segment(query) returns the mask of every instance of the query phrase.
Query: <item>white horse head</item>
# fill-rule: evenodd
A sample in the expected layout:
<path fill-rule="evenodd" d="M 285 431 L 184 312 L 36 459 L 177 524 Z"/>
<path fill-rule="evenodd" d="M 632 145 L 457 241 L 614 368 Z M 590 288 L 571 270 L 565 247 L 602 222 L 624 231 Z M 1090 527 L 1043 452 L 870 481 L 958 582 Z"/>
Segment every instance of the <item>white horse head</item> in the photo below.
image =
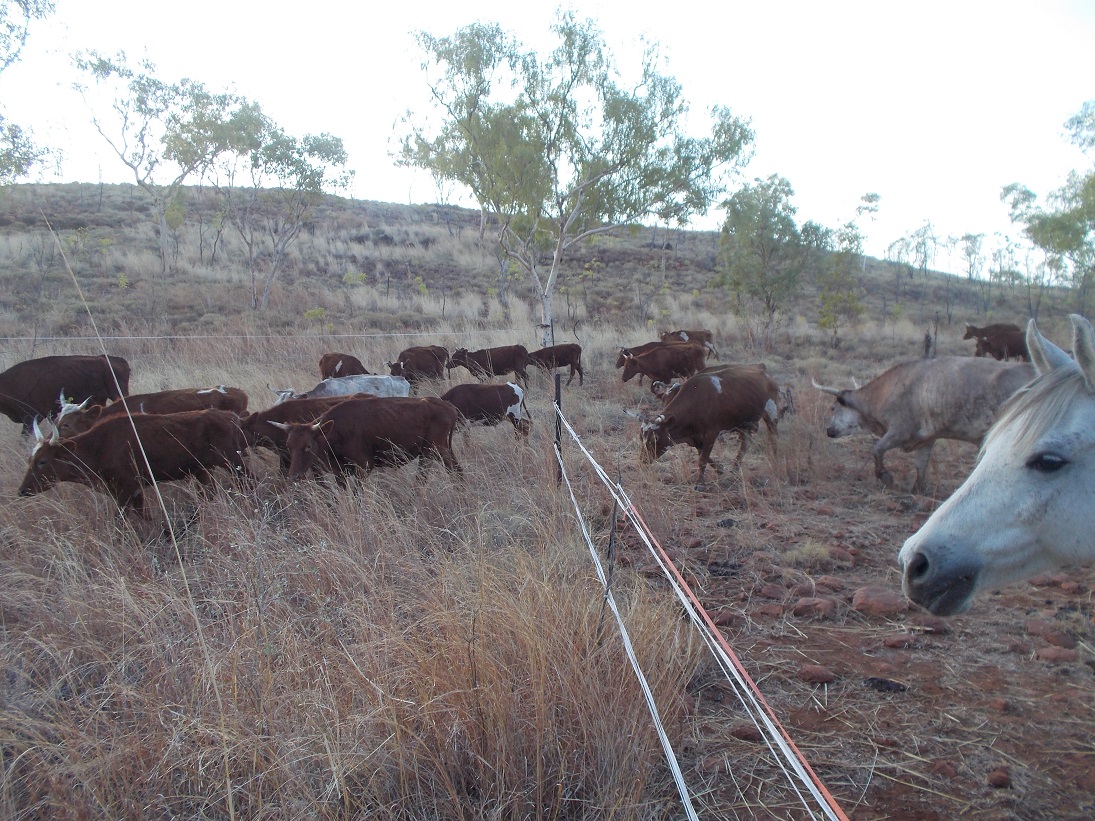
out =
<path fill-rule="evenodd" d="M 995 588 L 1068 564 L 1095 561 L 1095 370 L 1095 334 L 1089 321 L 1072 314 L 1074 360 L 1040 334 L 1033 319 L 1027 324 L 1027 346 L 1039 376 L 1009 399 L 983 441 L 979 461 L 970 476 L 904 545 L 899 556 L 903 569 L 903 587 L 908 598 L 941 616 L 967 611 L 976 591 Z"/>

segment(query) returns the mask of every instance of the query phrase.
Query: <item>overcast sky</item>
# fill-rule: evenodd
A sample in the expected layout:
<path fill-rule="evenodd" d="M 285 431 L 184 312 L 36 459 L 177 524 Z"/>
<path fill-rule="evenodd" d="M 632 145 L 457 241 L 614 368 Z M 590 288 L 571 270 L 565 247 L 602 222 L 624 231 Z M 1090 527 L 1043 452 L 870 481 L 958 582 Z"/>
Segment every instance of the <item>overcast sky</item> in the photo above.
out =
<path fill-rule="evenodd" d="M 939 236 L 998 232 L 1017 235 L 999 198 L 1001 186 L 1019 181 L 1042 195 L 1061 185 L 1070 170 L 1088 170 L 1091 162 L 1066 140 L 1062 123 L 1095 95 L 1095 1 L 1043 0 L 1032 2 L 746 2 L 652 2 L 599 0 L 572 4 L 579 15 L 597 19 L 620 66 L 634 65 L 641 36 L 658 42 L 667 61 L 664 71 L 680 80 L 699 135 L 710 107 L 720 103 L 753 122 L 757 150 L 744 179 L 780 174 L 794 187 L 799 219 L 836 226 L 852 217 L 863 193 L 882 195 L 877 220 L 863 224 L 870 252 L 881 256 L 889 243 L 930 221 Z M 162 5 L 144 0 L 56 0 L 56 14 L 34 26 L 22 61 L 0 75 L 0 99 L 13 122 L 32 127 L 39 142 L 63 149 L 61 176 L 42 174 L 42 181 L 133 182 L 130 175 L 91 127 L 88 109 L 70 87 L 76 77 L 67 55 L 84 48 L 151 59 L 167 82 L 187 77 L 251 98 L 291 134 L 331 132 L 344 140 L 356 178 L 351 194 L 362 199 L 421 204 L 439 199 L 430 177 L 393 167 L 394 125 L 407 109 L 427 110 L 416 29 L 444 36 L 475 20 L 498 22 L 530 47 L 549 48 L 554 5 L 493 0 L 367 4 L 314 0 L 302 5 L 240 0 L 196 0 Z M 715 227 L 718 213 L 698 227 Z"/>

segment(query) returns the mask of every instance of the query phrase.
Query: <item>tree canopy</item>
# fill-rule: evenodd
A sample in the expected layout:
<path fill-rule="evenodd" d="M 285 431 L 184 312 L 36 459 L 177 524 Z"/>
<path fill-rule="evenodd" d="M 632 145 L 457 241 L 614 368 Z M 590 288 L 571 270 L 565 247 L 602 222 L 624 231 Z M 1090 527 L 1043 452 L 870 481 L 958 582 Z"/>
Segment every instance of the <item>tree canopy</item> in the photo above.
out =
<path fill-rule="evenodd" d="M 441 183 L 455 183 L 469 190 L 484 210 L 496 219 L 500 248 L 530 275 L 540 301 L 544 342 L 548 342 L 552 294 L 564 253 L 579 242 L 618 225 L 651 217 L 681 225 L 707 210 L 726 189 L 735 170 L 747 160 L 754 133 L 726 108 L 715 108 L 709 136 L 694 139 L 683 132 L 687 107 L 677 81 L 659 72 L 656 48 L 645 49 L 635 81 L 625 86 L 596 24 L 563 12 L 552 27 L 559 43 L 549 55 L 528 51 L 496 24 L 474 23 L 445 38 L 419 32 L 435 117 L 418 122 L 408 113 L 398 159 L 401 164 L 426 169 Z M 550 269 L 542 274 L 540 258 L 550 253 Z"/>
<path fill-rule="evenodd" d="M 45 18 L 54 12 L 54 6 L 52 0 L 0 0 L 0 74 L 18 60 L 29 35 L 31 22 Z M 33 167 L 46 157 L 48 150 L 35 144 L 30 134 L 21 126 L 8 120 L 0 109 L 0 184 L 12 182 L 27 175 Z"/>

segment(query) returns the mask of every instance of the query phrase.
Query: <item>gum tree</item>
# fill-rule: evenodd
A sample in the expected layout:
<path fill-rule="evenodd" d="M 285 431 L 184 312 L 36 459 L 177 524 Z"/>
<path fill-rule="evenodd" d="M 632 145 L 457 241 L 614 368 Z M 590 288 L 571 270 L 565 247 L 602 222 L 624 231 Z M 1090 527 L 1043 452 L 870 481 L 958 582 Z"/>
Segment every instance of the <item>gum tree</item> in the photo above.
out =
<path fill-rule="evenodd" d="M 53 0 L 0 0 L 0 74 L 18 60 L 29 35 L 31 22 L 43 19 L 54 12 Z M 8 120 L 0 109 L 0 184 L 9 183 L 26 176 L 32 168 L 46 157 L 48 150 L 36 145 L 28 132 L 21 126 Z"/>
<path fill-rule="evenodd" d="M 475 23 L 443 38 L 420 32 L 416 37 L 427 58 L 423 65 L 433 103 L 433 119 L 418 122 L 409 112 L 398 158 L 399 164 L 428 170 L 436 179 L 461 184 L 495 220 L 501 252 L 527 273 L 540 303 L 543 342 L 548 345 L 553 316 L 552 297 L 566 251 L 577 244 L 616 225 L 654 217 L 684 225 L 695 215 L 704 213 L 726 189 L 735 170 L 747 160 L 753 131 L 726 108 L 716 108 L 707 138 L 689 138 L 683 131 L 687 108 L 677 81 L 658 72 L 656 49 L 645 49 L 634 82 L 624 83 L 595 23 L 563 12 L 552 27 L 559 45 L 547 56 L 527 50 L 495 24 Z"/>
<path fill-rule="evenodd" d="M 91 79 L 96 91 L 83 84 L 75 85 L 91 109 L 93 126 L 132 173 L 137 186 L 150 198 L 157 223 L 162 271 L 166 273 L 170 235 L 166 214 L 187 180 L 198 176 L 224 153 L 242 154 L 257 148 L 262 118 L 258 105 L 234 94 L 209 92 L 203 84 L 186 79 L 171 84 L 155 77 L 155 65 L 145 60 L 131 67 L 123 51 L 111 58 L 92 51 L 73 55 L 74 66 Z M 108 104 L 97 91 L 111 98 Z"/>

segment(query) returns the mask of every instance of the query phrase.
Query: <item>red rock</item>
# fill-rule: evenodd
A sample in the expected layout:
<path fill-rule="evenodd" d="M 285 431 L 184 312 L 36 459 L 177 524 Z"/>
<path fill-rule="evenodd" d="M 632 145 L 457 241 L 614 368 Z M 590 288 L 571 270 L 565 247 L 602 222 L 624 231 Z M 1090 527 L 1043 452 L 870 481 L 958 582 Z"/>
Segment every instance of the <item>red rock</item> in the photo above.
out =
<path fill-rule="evenodd" d="M 755 726 L 751 724 L 741 724 L 731 729 L 729 733 L 731 736 L 740 740 L 752 742 L 761 742 L 763 737 L 761 731 Z"/>
<path fill-rule="evenodd" d="M 907 649 L 916 647 L 918 644 L 918 638 L 916 634 L 908 633 L 899 633 L 888 636 L 883 639 L 883 645 L 888 648 L 895 649 Z"/>
<path fill-rule="evenodd" d="M 695 509 L 695 517 L 704 517 L 709 515 L 709 510 L 702 506 L 697 506 Z"/>
<path fill-rule="evenodd" d="M 844 564 L 854 564 L 854 557 L 851 552 L 843 548 L 834 546 L 829 548 L 829 557 L 834 561 Z"/>
<path fill-rule="evenodd" d="M 1070 649 L 1075 647 L 1077 643 L 1075 637 L 1068 633 L 1061 630 L 1051 629 L 1043 634 L 1042 638 L 1050 644 L 1059 647 Z"/>
<path fill-rule="evenodd" d="M 1027 621 L 1026 625 L 1027 633 L 1036 636 L 1041 636 L 1048 630 L 1052 628 L 1048 621 L 1040 619 L 1032 619 Z"/>
<path fill-rule="evenodd" d="M 735 612 L 728 610 L 721 610 L 712 615 L 712 620 L 716 626 L 728 626 L 737 622 L 738 618 L 737 614 Z"/>
<path fill-rule="evenodd" d="M 1062 591 L 1071 595 L 1083 594 L 1087 592 L 1087 587 L 1079 582 L 1071 581 L 1065 581 L 1060 586 Z"/>
<path fill-rule="evenodd" d="M 989 773 L 987 780 L 989 786 L 998 789 L 1011 787 L 1011 780 L 1009 767 L 1002 764 Z"/>
<path fill-rule="evenodd" d="M 779 604 L 765 604 L 757 607 L 750 611 L 751 617 L 760 617 L 764 616 L 776 618 L 783 616 L 784 607 Z"/>
<path fill-rule="evenodd" d="M 816 579 L 816 583 L 829 588 L 834 591 L 838 591 L 843 589 L 845 585 L 843 581 L 831 575 L 824 575 Z"/>
<path fill-rule="evenodd" d="M 688 549 L 695 549 L 700 547 L 704 545 L 704 540 L 699 538 L 695 538 L 688 543 Z"/>
<path fill-rule="evenodd" d="M 816 514 L 823 516 L 833 516 L 834 512 L 833 508 L 826 506 L 822 506 L 816 509 Z"/>
<path fill-rule="evenodd" d="M 1055 586 L 1054 578 L 1045 574 L 1041 574 L 1029 578 L 1028 583 L 1034 587 L 1043 588 Z"/>
<path fill-rule="evenodd" d="M 795 617 L 824 619 L 832 616 L 836 609 L 836 603 L 833 599 L 821 597 L 806 597 L 797 601 L 793 607 L 792 612 Z"/>
<path fill-rule="evenodd" d="M 888 617 L 904 611 L 908 606 L 904 596 L 887 588 L 867 586 L 856 590 L 853 596 L 852 603 L 853 609 L 870 616 L 881 617 Z"/>
<path fill-rule="evenodd" d="M 1053 663 L 1066 663 L 1075 662 L 1078 657 L 1077 650 L 1060 647 L 1051 646 L 1049 647 L 1040 648 L 1035 651 L 1035 658 L 1038 660 Z"/>
<path fill-rule="evenodd" d="M 1008 713 L 1013 711 L 1012 705 L 1005 699 L 997 697 L 990 700 L 989 705 L 991 709 L 1001 713 Z"/>
<path fill-rule="evenodd" d="M 922 628 L 924 632 L 939 635 L 946 635 L 952 632 L 952 628 L 949 622 L 944 618 L 927 613 L 921 612 L 915 612 L 910 615 L 910 620 L 915 624 Z"/>
<path fill-rule="evenodd" d="M 786 595 L 786 590 L 783 586 L 774 584 L 766 584 L 756 591 L 756 594 L 764 598 L 778 600 L 782 600 Z"/>
<path fill-rule="evenodd" d="M 836 679 L 836 675 L 827 668 L 821 665 L 811 664 L 804 664 L 799 668 L 798 677 L 802 680 L 810 683 L 821 684 L 827 684 L 832 682 Z"/>
<path fill-rule="evenodd" d="M 939 759 L 932 765 L 931 774 L 949 779 L 954 779 L 957 775 L 957 768 L 953 762 L 945 759 Z"/>

